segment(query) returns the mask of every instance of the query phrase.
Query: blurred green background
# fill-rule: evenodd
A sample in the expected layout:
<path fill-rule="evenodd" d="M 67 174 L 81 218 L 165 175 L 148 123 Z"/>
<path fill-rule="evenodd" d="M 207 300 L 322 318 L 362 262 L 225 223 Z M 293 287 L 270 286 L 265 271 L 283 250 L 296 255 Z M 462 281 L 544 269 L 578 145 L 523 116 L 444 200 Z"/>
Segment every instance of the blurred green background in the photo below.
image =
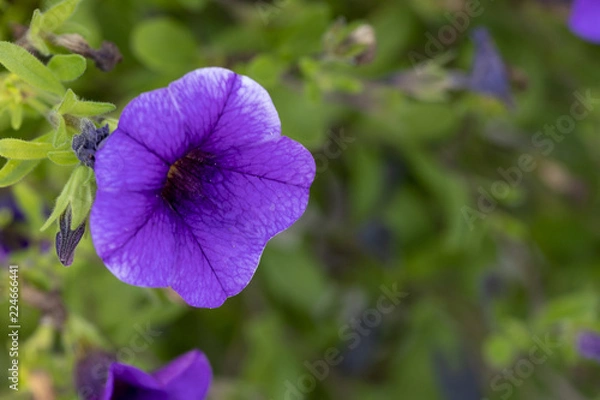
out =
<path fill-rule="evenodd" d="M 427 49 L 474 2 L 461 0 L 278 1 L 208 0 L 83 0 L 65 30 L 82 34 L 96 48 L 104 39 L 118 45 L 124 60 L 108 73 L 91 67 L 70 87 L 85 99 L 117 103 L 115 118 L 126 103 L 141 92 L 161 87 L 195 68 L 219 65 L 254 78 L 269 91 L 282 120 L 283 133 L 307 146 L 316 157 L 318 169 L 307 212 L 296 225 L 269 243 L 250 286 L 219 309 L 192 309 L 167 290 L 131 287 L 117 280 L 100 262 L 86 234 L 69 269 L 59 264 L 53 249 L 53 231 L 38 232 L 70 172 L 46 161 L 22 182 L 0 195 L 14 197 L 27 218 L 16 223 L 7 210 L 2 211 L 2 237 L 27 239 L 29 247 L 13 251 L 4 263 L 18 264 L 27 301 L 21 301 L 21 390 L 14 394 L 3 379 L 0 395 L 3 399 L 75 399 L 72 377 L 74 363 L 82 343 L 117 352 L 120 361 L 151 370 L 193 347 L 205 351 L 216 373 L 210 399 L 461 399 L 600 399 L 600 366 L 582 359 L 575 350 L 576 336 L 583 330 L 600 330 L 598 311 L 600 272 L 600 207 L 598 171 L 600 164 L 600 101 L 591 101 L 586 114 L 564 138 L 539 145 L 545 125 L 556 125 L 586 93 L 600 100 L 600 48 L 583 41 L 567 30 L 568 1 L 477 1 L 482 12 L 468 19 L 432 58 Z M 468 32 L 475 26 L 487 27 L 510 72 L 515 106 L 466 90 L 447 90 L 450 71 L 469 71 L 475 53 Z M 14 24 L 27 25 L 35 8 L 47 9 L 52 2 L 0 0 L 0 40 L 13 40 Z M 30 139 L 48 130 L 48 121 L 28 114 L 20 131 L 12 131 L 8 112 L 0 116 L 0 136 Z M 376 39 L 376 55 L 369 61 L 369 45 L 356 47 L 351 32 L 362 24 L 372 25 Z M 413 54 L 429 61 L 426 74 L 416 74 Z M 131 350 L 141 331 L 146 331 L 144 349 Z M 396 303 L 379 300 L 389 292 L 401 292 Z M 531 168 L 518 168 L 521 155 L 530 156 Z M 2 310 L 8 310 L 6 284 L 2 285 Z M 389 78 L 408 75 L 409 88 Z M 498 170 L 512 170 L 513 186 Z M 6 339 L 7 323 L 1 324 L 0 336 Z M 4 372 L 8 353 L 0 354 Z"/>

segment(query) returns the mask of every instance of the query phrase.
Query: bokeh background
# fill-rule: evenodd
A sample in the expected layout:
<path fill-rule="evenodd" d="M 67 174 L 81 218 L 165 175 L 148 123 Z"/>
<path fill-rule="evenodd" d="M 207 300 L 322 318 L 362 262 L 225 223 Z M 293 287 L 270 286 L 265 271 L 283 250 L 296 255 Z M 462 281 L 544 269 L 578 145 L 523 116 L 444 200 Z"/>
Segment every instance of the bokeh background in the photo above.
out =
<path fill-rule="evenodd" d="M 598 196 L 600 156 L 600 47 L 583 41 L 568 30 L 569 1 L 415 0 L 328 1 L 284 0 L 254 2 L 237 0 L 83 0 L 67 29 L 80 33 L 97 48 L 104 39 L 117 44 L 124 60 L 108 73 L 91 68 L 70 86 L 83 98 L 116 103 L 119 110 L 139 93 L 166 85 L 190 70 L 206 66 L 223 66 L 252 77 L 269 91 L 281 117 L 284 134 L 304 144 L 316 157 L 318 169 L 307 212 L 297 224 L 268 243 L 255 277 L 246 290 L 216 310 L 189 308 L 171 291 L 131 287 L 114 278 L 97 257 L 87 233 L 79 247 L 73 265 L 66 269 L 58 262 L 53 247 L 54 231 L 38 231 L 70 172 L 46 161 L 18 185 L 1 191 L 1 241 L 10 251 L 2 263 L 21 266 L 21 391 L 9 392 L 5 378 L 0 389 L 2 399 L 74 399 L 73 368 L 83 349 L 100 348 L 117 353 L 118 360 L 151 370 L 194 347 L 205 351 L 216 374 L 210 399 L 436 399 L 457 400 L 502 399 L 600 399 L 600 366 L 576 353 L 577 334 L 600 329 L 598 311 L 600 268 L 600 200 Z M 13 40 L 14 24 L 27 25 L 35 8 L 47 8 L 53 1 L 0 0 L 0 40 Z M 34 138 L 48 128 L 47 120 L 27 116 L 20 131 L 12 131 L 8 113 L 0 115 L 1 137 Z M 483 46 L 475 47 L 472 32 L 475 27 L 487 29 Z M 543 134 L 563 122 L 564 135 Z M 568 125 L 573 108 L 586 114 Z M 1 310 L 9 310 L 4 282 Z M 7 344 L 7 323 L 1 324 L 0 335 Z M 0 354 L 4 372 L 7 353 Z"/>

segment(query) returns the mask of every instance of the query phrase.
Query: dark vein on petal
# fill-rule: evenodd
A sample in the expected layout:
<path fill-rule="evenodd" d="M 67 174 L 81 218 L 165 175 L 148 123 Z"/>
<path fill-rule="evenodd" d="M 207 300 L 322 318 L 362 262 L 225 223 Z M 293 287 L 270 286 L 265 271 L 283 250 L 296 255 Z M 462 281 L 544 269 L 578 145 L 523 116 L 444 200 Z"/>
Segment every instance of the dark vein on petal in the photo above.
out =
<path fill-rule="evenodd" d="M 235 85 L 239 79 L 239 75 L 234 73 L 229 80 L 232 81 L 228 89 L 224 104 L 218 115 L 216 120 L 210 129 L 208 134 L 205 139 L 204 138 L 200 147 L 205 144 L 205 142 L 209 140 L 212 136 L 221 119 L 224 114 L 230 99 L 232 95 L 233 89 Z"/>
<path fill-rule="evenodd" d="M 138 227 L 135 230 L 132 234 L 132 235 L 127 238 L 121 245 L 116 248 L 112 249 L 112 250 L 109 254 L 104 257 L 107 258 L 107 259 L 111 257 L 118 251 L 122 249 L 141 231 L 148 223 L 152 218 L 156 212 L 156 209 L 159 207 L 156 205 L 154 205 L 149 217 L 145 219 L 143 223 Z"/>
<path fill-rule="evenodd" d="M 193 238 L 197 245 L 199 247 L 204 258 L 207 262 L 212 272 L 220 286 L 223 293 L 227 296 L 229 296 L 222 283 L 219 277 L 203 249 L 203 246 L 199 242 L 196 236 L 191 228 L 187 223 L 182 215 L 174 207 L 170 207 L 177 215 L 180 219 L 182 224 L 188 231 Z"/>
<path fill-rule="evenodd" d="M 213 168 L 221 169 L 230 172 L 237 173 L 243 175 L 257 178 L 271 181 L 287 185 L 298 187 L 303 189 L 307 189 L 311 186 L 309 185 L 305 186 L 303 185 L 286 182 L 282 180 L 277 179 L 246 172 L 240 171 L 233 169 L 221 166 L 214 166 Z"/>
<path fill-rule="evenodd" d="M 170 167 L 171 163 L 170 163 L 152 149 L 149 147 L 144 143 L 140 141 L 136 138 L 132 136 L 126 131 L 123 129 L 120 130 L 128 137 L 135 142 L 143 147 L 148 151 L 154 155 L 164 163 L 168 166 Z"/>

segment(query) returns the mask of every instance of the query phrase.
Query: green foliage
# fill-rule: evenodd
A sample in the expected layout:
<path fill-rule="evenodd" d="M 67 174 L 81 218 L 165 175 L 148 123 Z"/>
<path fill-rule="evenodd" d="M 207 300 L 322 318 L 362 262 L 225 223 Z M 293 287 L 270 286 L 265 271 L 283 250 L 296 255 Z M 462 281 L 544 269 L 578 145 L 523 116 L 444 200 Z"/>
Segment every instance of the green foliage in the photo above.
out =
<path fill-rule="evenodd" d="M 72 81 L 80 77 L 84 73 L 87 66 L 87 63 L 84 57 L 76 54 L 70 54 L 68 55 L 56 55 L 52 57 L 48 64 L 48 67 L 60 81 Z"/>
<path fill-rule="evenodd" d="M 0 42 L 0 62 L 5 68 L 18 76 L 26 82 L 38 89 L 47 91 L 61 96 L 65 90 L 61 83 L 55 76 L 50 69 L 23 48 L 14 44 L 7 42 Z"/>
<path fill-rule="evenodd" d="M 72 230 L 76 229 L 84 221 L 88 214 L 92 204 L 93 200 L 91 185 L 92 170 L 87 167 L 83 166 L 77 166 L 74 170 L 62 191 L 56 200 L 54 208 L 52 212 L 44 224 L 41 228 L 42 231 L 46 229 L 62 215 L 70 205 L 72 215 L 71 226 Z"/>
<path fill-rule="evenodd" d="M 42 14 L 40 24 L 40 30 L 43 31 L 54 32 L 59 28 L 72 16 L 81 0 L 65 0 L 58 2 Z"/>
<path fill-rule="evenodd" d="M 183 74 L 187 71 L 195 64 L 199 64 L 199 50 L 194 38 L 186 28 L 176 21 L 168 18 L 157 18 L 143 22 L 137 26 L 132 35 L 132 49 L 137 58 L 150 69 L 175 76 Z"/>
<path fill-rule="evenodd" d="M 12 185 L 18 182 L 22 179 L 34 169 L 38 165 L 39 161 L 28 161 L 12 160 L 8 160 L 0 170 L 0 187 L 7 187 Z"/>
<path fill-rule="evenodd" d="M 22 301 L 23 346 L 21 398 L 33 398 L 32 371 L 45 371 L 52 379 L 51 395 L 58 400 L 74 399 L 73 367 L 82 349 L 93 346 L 127 355 L 140 330 L 148 326 L 160 334 L 125 362 L 151 370 L 193 347 L 206 351 L 216 374 L 210 400 L 282 399 L 291 385 L 310 384 L 310 365 L 323 360 L 328 349 L 338 349 L 343 360 L 304 394 L 306 399 L 451 399 L 453 389 L 443 382 L 458 382 L 464 359 L 478 360 L 467 379 L 480 398 L 498 399 L 505 395 L 494 384 L 510 384 L 514 400 L 549 399 L 564 391 L 582 400 L 598 397 L 597 364 L 583 361 L 576 348 L 577 335 L 584 330 L 600 332 L 598 293 L 600 278 L 598 178 L 600 107 L 594 100 L 588 114 L 546 154 L 534 141 L 576 104 L 573 92 L 599 94 L 599 48 L 570 34 L 562 10 L 546 7 L 546 2 L 481 2 L 485 12 L 468 20 L 468 28 L 447 45 L 440 37 L 471 1 L 377 1 L 361 2 L 290 0 L 259 1 L 155 0 L 148 1 L 50 0 L 40 12 L 38 1 L 0 1 L 0 155 L 6 159 L 0 170 L 0 187 L 10 189 L 24 215 L 22 219 L 0 209 L 0 240 L 27 237 L 30 247 L 12 251 L 8 262 L 21 265 L 22 284 L 59 297 L 68 318 L 61 329 L 48 325 L 48 312 Z M 169 289 L 134 288 L 117 280 L 97 257 L 89 233 L 82 240 L 70 269 L 60 267 L 52 248 L 57 217 L 71 206 L 74 226 L 86 220 L 96 188 L 92 170 L 81 165 L 70 145 L 84 118 L 116 130 L 118 119 L 105 117 L 141 93 L 161 87 L 191 70 L 207 66 L 224 66 L 253 78 L 268 90 L 282 122 L 282 133 L 302 143 L 314 153 L 318 171 L 304 219 L 268 245 L 250 286 L 216 310 L 190 309 Z M 515 110 L 483 95 L 454 90 L 451 74 L 470 71 L 473 52 L 468 33 L 474 26 L 487 26 L 512 74 Z M 55 40 L 66 33 L 78 33 L 96 50 L 104 39 L 115 43 L 123 54 L 123 63 L 107 74 L 99 71 Z M 410 294 L 363 333 L 349 326 L 368 310 L 376 310 L 384 288 L 395 284 Z M 504 374 L 518 371 L 540 340 L 548 335 L 560 344 L 516 386 Z M 356 60 L 371 47 L 351 36 L 364 23 L 374 28 L 377 50 L 371 64 Z M 18 45 L 9 28 L 14 22 L 30 28 L 18 42 L 36 50 L 34 55 Z M 537 166 L 528 172 L 518 168 L 521 155 L 531 155 Z M 443 370 L 441 354 L 456 371 Z M 476 212 L 470 221 L 463 212 L 465 206 Z M 405 73 L 405 86 L 393 79 Z M 0 308 L 9 306 L 3 295 Z"/>
<path fill-rule="evenodd" d="M 53 149 L 52 143 L 30 142 L 18 139 L 2 139 L 0 142 L 0 156 L 10 159 L 23 160 L 33 160 L 46 158 L 46 154 Z"/>
<path fill-rule="evenodd" d="M 75 94 L 71 89 L 68 89 L 61 103 L 58 105 L 57 112 L 62 115 L 67 114 L 77 117 L 88 117 L 102 115 L 112 111 L 116 108 L 114 104 L 79 100 Z"/>

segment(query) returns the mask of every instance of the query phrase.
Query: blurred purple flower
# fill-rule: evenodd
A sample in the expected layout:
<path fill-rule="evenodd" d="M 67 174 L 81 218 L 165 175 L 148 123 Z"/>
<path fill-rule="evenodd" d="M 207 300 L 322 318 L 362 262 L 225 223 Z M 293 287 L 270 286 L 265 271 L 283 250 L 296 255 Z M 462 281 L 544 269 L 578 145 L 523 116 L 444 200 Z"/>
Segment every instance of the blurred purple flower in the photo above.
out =
<path fill-rule="evenodd" d="M 579 335 L 577 345 L 578 350 L 581 355 L 586 358 L 595 360 L 600 362 L 600 336 L 598 333 L 588 332 L 584 332 Z"/>
<path fill-rule="evenodd" d="M 143 94 L 135 99 L 124 109 L 117 129 L 97 152 L 95 167 L 98 189 L 90 220 L 92 238 L 98 254 L 113 274 L 126 283 L 149 287 L 172 287 L 188 304 L 199 307 L 218 307 L 229 297 L 238 294 L 251 280 L 267 241 L 293 224 L 303 213 L 307 205 L 310 187 L 315 175 L 315 161 L 302 145 L 280 134 L 281 128 L 277 112 L 267 92 L 251 79 L 221 68 L 206 68 L 194 71 L 164 88 Z"/>
<path fill-rule="evenodd" d="M 479 373 L 468 358 L 464 350 L 456 356 L 447 354 L 440 350 L 434 350 L 432 354 L 432 358 L 435 377 L 444 399 L 449 400 L 478 400 L 482 398 L 482 392 L 479 386 L 480 378 Z"/>
<path fill-rule="evenodd" d="M 94 353 L 77 364 L 75 380 L 80 398 L 87 400 L 201 400 L 206 398 L 212 379 L 212 372 L 209 362 L 203 353 L 197 350 L 193 350 L 180 356 L 162 368 L 150 374 L 140 370 L 132 366 L 115 362 L 112 357 L 103 353 Z"/>
<path fill-rule="evenodd" d="M 595 43 L 600 44 L 600 0 L 574 0 L 571 11 L 571 14 L 569 22 L 570 29 L 577 35 L 586 40 Z"/>
<path fill-rule="evenodd" d="M 10 222 L 0 230 L 0 262 L 6 261 L 11 252 L 27 248 L 30 244 L 30 241 L 19 229 L 17 225 L 25 220 L 25 216 L 17 204 L 13 196 L 9 190 L 4 189 L 0 191 L 0 212 L 7 212 L 10 214 L 9 219 Z"/>
<path fill-rule="evenodd" d="M 490 34 L 486 28 L 480 27 L 474 29 L 471 33 L 471 37 L 474 43 L 475 51 L 472 67 L 469 74 L 464 74 L 456 71 L 452 75 L 453 82 L 452 86 L 458 88 L 463 87 L 478 93 L 497 98 L 503 102 L 509 107 L 514 105 L 511 89 L 510 75 L 505 63 Z"/>

